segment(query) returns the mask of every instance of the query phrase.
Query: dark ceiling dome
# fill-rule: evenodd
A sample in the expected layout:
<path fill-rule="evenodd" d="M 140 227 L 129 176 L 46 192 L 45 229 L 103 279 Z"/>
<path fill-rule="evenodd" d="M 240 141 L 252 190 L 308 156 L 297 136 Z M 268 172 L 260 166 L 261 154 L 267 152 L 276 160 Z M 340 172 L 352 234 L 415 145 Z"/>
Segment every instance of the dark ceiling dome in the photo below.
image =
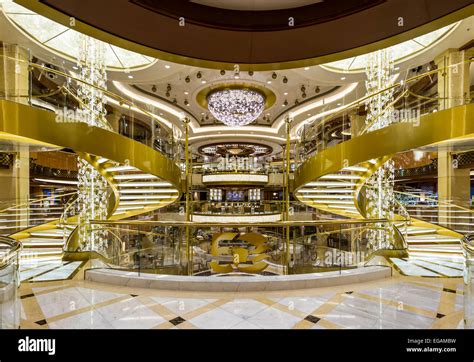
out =
<path fill-rule="evenodd" d="M 265 6 L 259 6 L 257 10 L 249 10 L 247 5 L 238 10 L 221 7 L 217 1 L 205 0 L 67 0 L 15 0 L 21 5 L 69 26 L 71 16 L 77 20 L 76 29 L 113 44 L 161 59 L 192 65 L 222 69 L 232 69 L 234 64 L 239 64 L 241 69 L 265 70 L 307 66 L 342 59 L 392 45 L 418 36 L 467 17 L 473 10 L 472 0 L 353 0 L 295 1 L 296 7 L 288 8 L 290 1 L 284 1 L 286 8 L 265 10 Z M 261 4 L 264 0 L 254 0 L 255 4 Z M 214 2 L 217 6 L 208 6 Z"/>

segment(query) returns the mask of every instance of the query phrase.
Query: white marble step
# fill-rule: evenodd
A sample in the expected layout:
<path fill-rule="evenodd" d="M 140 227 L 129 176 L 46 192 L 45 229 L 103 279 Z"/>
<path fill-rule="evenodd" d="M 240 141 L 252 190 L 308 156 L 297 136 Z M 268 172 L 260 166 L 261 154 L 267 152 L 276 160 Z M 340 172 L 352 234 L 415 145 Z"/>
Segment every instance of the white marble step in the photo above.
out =
<path fill-rule="evenodd" d="M 394 258 L 390 258 L 390 259 L 400 270 L 403 274 L 416 276 L 431 277 L 440 277 L 440 274 L 428 270 L 411 262 L 403 260 L 404 259 Z"/>
<path fill-rule="evenodd" d="M 61 246 L 61 248 L 64 244 L 64 240 L 61 238 L 62 239 L 48 238 L 25 238 L 20 240 L 22 245 L 26 248 L 39 247 L 37 248 L 48 246 Z"/>
<path fill-rule="evenodd" d="M 407 234 L 409 235 L 428 234 L 432 233 L 436 233 L 436 229 L 434 228 L 427 228 L 410 226 L 407 229 Z"/>
<path fill-rule="evenodd" d="M 37 248 L 31 249 L 33 248 L 29 248 L 27 249 L 23 249 L 20 254 L 21 258 L 31 258 L 37 256 L 63 255 L 62 254 L 64 249 L 60 248 Z"/>
<path fill-rule="evenodd" d="M 62 259 L 62 254 L 59 254 L 55 255 L 45 255 L 39 256 L 34 258 L 30 256 L 26 258 L 20 258 L 20 268 L 29 268 L 36 267 L 40 265 L 47 265 L 53 263 L 60 263 Z"/>
<path fill-rule="evenodd" d="M 63 231 L 65 230 L 59 229 L 53 229 L 49 230 L 39 231 L 30 232 L 31 237 L 36 237 L 55 238 L 63 238 L 65 233 L 66 232 L 66 235 L 70 235 L 70 231 Z"/>
<path fill-rule="evenodd" d="M 431 254 L 462 254 L 462 250 L 461 247 L 454 246 L 450 248 L 438 246 L 434 247 L 428 247 L 422 246 L 416 247 L 410 246 L 409 245 L 408 250 L 410 253 L 414 252 L 420 254 L 420 253 Z"/>
<path fill-rule="evenodd" d="M 428 234 L 430 235 L 416 236 L 408 236 L 406 240 L 408 244 L 412 243 L 413 244 L 418 244 L 422 243 L 427 244 L 439 244 L 437 243 L 446 244 L 459 244 L 460 242 L 459 238 L 454 237 L 446 236 L 438 234 Z"/>

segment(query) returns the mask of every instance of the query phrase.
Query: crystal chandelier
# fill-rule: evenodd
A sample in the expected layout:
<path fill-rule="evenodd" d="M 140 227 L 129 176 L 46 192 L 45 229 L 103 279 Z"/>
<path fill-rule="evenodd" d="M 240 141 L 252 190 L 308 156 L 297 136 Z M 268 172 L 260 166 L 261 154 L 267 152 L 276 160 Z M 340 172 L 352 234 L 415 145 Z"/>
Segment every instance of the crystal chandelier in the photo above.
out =
<path fill-rule="evenodd" d="M 255 120 L 263 112 L 265 105 L 265 96 L 261 93 L 255 90 L 244 88 L 237 89 L 227 89 L 217 90 L 209 94 L 207 98 L 208 108 L 212 115 L 218 120 L 230 127 L 237 127 L 249 124 Z"/>
<path fill-rule="evenodd" d="M 106 88 L 105 43 L 81 34 L 78 64 L 80 70 L 79 78 L 88 84 L 78 82 L 79 109 L 83 115 L 82 119 L 89 125 L 110 130 L 111 128 L 105 117 L 107 112 L 105 108 L 106 100 L 102 89 Z M 80 250 L 89 250 L 103 251 L 106 246 L 106 236 L 103 230 L 93 230 L 89 221 L 95 219 L 103 220 L 107 218 L 107 194 L 108 184 L 104 177 L 85 159 L 78 157 L 78 234 Z"/>
<path fill-rule="evenodd" d="M 393 90 L 381 91 L 393 84 L 393 69 L 394 65 L 392 52 L 390 48 L 386 48 L 369 54 L 366 72 L 367 79 L 366 84 L 367 94 L 375 94 L 366 100 L 366 106 L 367 113 L 366 122 L 369 132 L 389 126 L 393 121 Z M 367 200 L 366 207 L 366 216 L 369 218 L 375 218 L 393 220 L 394 216 L 395 201 L 394 192 L 394 181 L 395 169 L 393 160 L 389 160 L 379 167 L 375 172 L 367 181 L 366 196 Z M 375 224 L 376 228 L 369 231 L 370 248 L 374 251 L 381 249 L 389 249 L 393 248 L 394 240 L 394 229 L 383 224 Z"/>

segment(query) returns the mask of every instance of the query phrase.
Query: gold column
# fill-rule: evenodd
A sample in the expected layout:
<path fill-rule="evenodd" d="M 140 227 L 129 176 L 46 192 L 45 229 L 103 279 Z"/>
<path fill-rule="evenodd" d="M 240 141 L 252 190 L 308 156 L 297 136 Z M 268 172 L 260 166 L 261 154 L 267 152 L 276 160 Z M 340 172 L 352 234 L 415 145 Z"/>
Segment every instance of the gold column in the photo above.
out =
<path fill-rule="evenodd" d="M 284 193 L 284 210 L 283 217 L 284 221 L 289 221 L 290 205 L 290 173 L 291 169 L 290 160 L 290 144 L 291 140 L 290 135 L 292 118 L 288 117 L 285 119 L 286 127 L 286 135 L 285 158 L 285 162 Z M 286 240 L 285 254 L 286 274 L 289 274 L 290 268 L 291 257 L 290 256 L 290 227 L 286 225 L 285 230 L 285 242 Z"/>
<path fill-rule="evenodd" d="M 472 47 L 471 49 L 464 51 L 460 51 L 456 49 L 448 49 L 435 58 L 435 62 L 437 66 L 441 71 L 438 75 L 439 110 L 451 108 L 465 103 L 465 99 L 469 96 L 469 63 L 465 61 L 474 54 Z M 470 191 L 470 169 L 459 169 L 457 163 L 453 157 L 453 149 L 440 148 L 438 152 L 438 196 L 440 201 L 446 201 L 460 206 L 469 207 Z M 451 219 L 452 209 L 445 206 L 440 202 L 439 215 L 439 222 L 449 227 L 451 223 L 456 219 Z"/>
<path fill-rule="evenodd" d="M 191 221 L 190 198 L 190 175 L 193 176 L 190 172 L 189 146 L 189 124 L 190 120 L 188 118 L 184 118 L 183 120 L 185 132 L 185 146 L 184 151 L 185 155 L 185 194 L 186 202 L 185 207 L 186 217 L 186 221 L 189 222 Z M 185 229 L 186 247 L 187 274 L 192 276 L 193 272 L 192 249 L 190 237 L 190 230 L 188 224 Z"/>

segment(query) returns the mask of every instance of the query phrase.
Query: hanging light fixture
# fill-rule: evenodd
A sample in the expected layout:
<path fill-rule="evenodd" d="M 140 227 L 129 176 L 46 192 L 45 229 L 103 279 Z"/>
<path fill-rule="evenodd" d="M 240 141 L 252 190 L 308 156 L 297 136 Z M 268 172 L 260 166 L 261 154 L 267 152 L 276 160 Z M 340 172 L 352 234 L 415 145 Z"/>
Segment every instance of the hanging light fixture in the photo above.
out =
<path fill-rule="evenodd" d="M 265 107 L 265 102 L 266 98 L 264 94 L 257 90 L 246 88 L 238 88 L 234 89 L 222 89 L 211 92 L 207 97 L 208 109 L 215 118 L 225 124 L 231 127 L 237 127 L 246 125 L 251 123 L 261 115 Z"/>

